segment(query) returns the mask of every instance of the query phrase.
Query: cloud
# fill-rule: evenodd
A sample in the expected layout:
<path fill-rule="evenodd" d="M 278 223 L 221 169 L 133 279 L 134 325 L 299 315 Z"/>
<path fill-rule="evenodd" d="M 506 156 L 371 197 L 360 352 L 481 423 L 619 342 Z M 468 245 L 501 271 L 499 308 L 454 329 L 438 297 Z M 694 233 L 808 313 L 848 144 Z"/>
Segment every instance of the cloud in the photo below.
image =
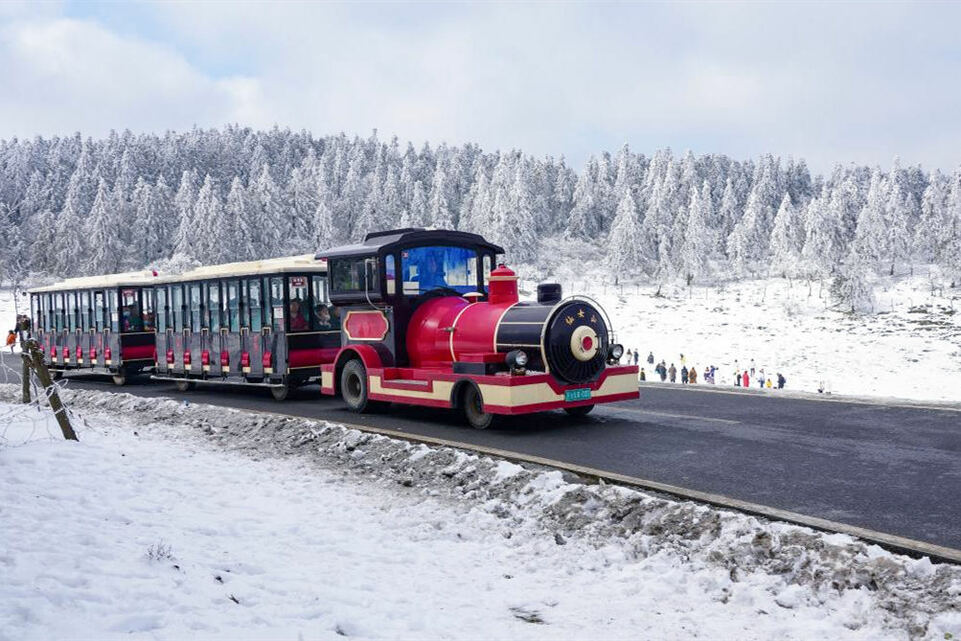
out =
<path fill-rule="evenodd" d="M 227 120 L 245 118 L 257 112 L 257 80 L 243 77 L 212 78 L 194 67 L 174 50 L 136 38 L 120 36 L 91 21 L 56 18 L 47 20 L 15 21 L 0 27 L 0 84 L 4 89 L 0 105 L 0 120 L 4 135 L 62 134 L 80 130 L 93 135 L 105 134 L 109 129 L 160 130 L 168 128 L 188 128 L 194 124 L 219 125 Z"/>
<path fill-rule="evenodd" d="M 954 167 L 961 159 L 961 87 L 952 81 L 961 62 L 961 46 L 953 33 L 961 8 L 949 5 L 717 4 L 358 4 L 222 3 L 76 4 L 27 22 L 22 10 L 0 31 L 0 81 L 18 91 L 0 96 L 0 136 L 83 129 L 91 134 L 122 127 L 149 131 L 238 121 L 255 127 L 288 126 L 322 134 L 342 131 L 364 134 L 374 129 L 415 141 L 478 142 L 487 148 L 519 148 L 534 154 L 566 155 L 577 165 L 590 153 L 619 147 L 624 141 L 640 152 L 666 146 L 747 157 L 767 152 L 804 158 L 824 172 L 834 161 L 887 164 L 894 155 L 929 166 Z"/>

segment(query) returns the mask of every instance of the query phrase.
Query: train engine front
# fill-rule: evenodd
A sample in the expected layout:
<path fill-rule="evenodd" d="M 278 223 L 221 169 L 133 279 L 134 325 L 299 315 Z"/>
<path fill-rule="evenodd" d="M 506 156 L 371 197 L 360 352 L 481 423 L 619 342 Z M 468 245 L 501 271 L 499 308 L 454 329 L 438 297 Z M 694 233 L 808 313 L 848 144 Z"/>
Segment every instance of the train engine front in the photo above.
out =
<path fill-rule="evenodd" d="M 412 367 L 450 369 L 455 374 L 479 377 L 472 381 L 477 393 L 461 400 L 461 405 L 479 399 L 484 414 L 517 414 L 563 408 L 574 415 L 586 414 L 598 403 L 638 398 L 637 367 L 617 364 L 624 349 L 613 341 L 613 332 L 606 314 L 597 303 L 584 297 L 562 298 L 559 284 L 539 285 L 537 301 L 519 301 L 516 273 L 501 264 L 489 276 L 487 300 L 474 301 L 468 296 L 447 296 L 430 299 L 422 304 L 412 316 L 407 332 L 407 349 Z"/>

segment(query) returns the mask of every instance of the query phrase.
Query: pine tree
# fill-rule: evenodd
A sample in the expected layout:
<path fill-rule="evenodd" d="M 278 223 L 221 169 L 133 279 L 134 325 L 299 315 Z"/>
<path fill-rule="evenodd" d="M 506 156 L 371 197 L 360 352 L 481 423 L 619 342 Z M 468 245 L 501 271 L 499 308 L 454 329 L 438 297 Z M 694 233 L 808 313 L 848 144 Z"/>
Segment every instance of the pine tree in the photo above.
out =
<path fill-rule="evenodd" d="M 118 235 L 120 223 L 110 205 L 110 193 L 105 180 L 101 178 L 92 208 L 88 217 L 87 234 L 90 250 L 87 266 L 88 273 L 104 274 L 109 273 L 115 273 L 119 271 L 124 246 Z"/>
<path fill-rule="evenodd" d="M 178 216 L 178 224 L 174 244 L 174 252 L 189 258 L 199 258 L 194 252 L 193 244 L 195 239 L 196 229 L 193 218 L 194 204 L 196 200 L 198 188 L 196 182 L 196 171 L 191 169 L 183 172 L 178 190 L 174 198 L 174 203 Z"/>
<path fill-rule="evenodd" d="M 334 224 L 334 200 L 332 192 L 325 181 L 321 180 L 317 185 L 317 206 L 314 216 L 314 237 L 315 245 L 319 248 L 334 246 L 341 238 Z"/>
<path fill-rule="evenodd" d="M 629 189 L 624 189 L 608 237 L 608 259 L 611 270 L 616 274 L 635 273 L 641 268 L 643 259 L 643 240 L 639 216 L 634 199 Z"/>
<path fill-rule="evenodd" d="M 259 229 L 258 235 L 249 237 L 256 258 L 265 258 L 272 257 L 282 254 L 281 242 L 290 229 L 290 223 L 281 199 L 279 190 L 272 176 L 268 165 L 264 165 L 256 181 L 248 191 L 250 198 L 250 206 Z"/>
<path fill-rule="evenodd" d="M 443 166 L 438 166 L 434 174 L 430 195 L 428 220 L 431 226 L 438 229 L 453 229 L 453 217 L 450 205 L 450 198 L 447 174 Z"/>
<path fill-rule="evenodd" d="M 238 260 L 254 260 L 257 256 L 258 246 L 254 240 L 259 236 L 259 227 L 255 212 L 249 201 L 247 191 L 239 177 L 234 175 L 224 208 L 226 218 L 230 220 L 230 229 L 233 235 L 226 239 L 231 252 Z"/>
<path fill-rule="evenodd" d="M 921 204 L 921 217 L 913 236 L 913 248 L 915 255 L 926 261 L 935 261 L 939 259 L 944 239 L 944 231 L 948 222 L 948 208 L 949 180 L 937 169 L 932 176 L 928 185 L 924 191 Z"/>
<path fill-rule="evenodd" d="M 710 219 L 712 212 L 711 192 L 709 183 L 705 180 L 702 185 L 700 192 L 695 188 L 690 189 L 690 200 L 685 229 L 680 250 L 681 269 L 689 286 L 696 278 L 705 274 L 708 267 L 707 257 L 710 244 L 710 237 L 706 222 Z"/>
<path fill-rule="evenodd" d="M 803 237 L 799 216 L 792 202 L 790 193 L 785 192 L 774 221 L 774 225 L 771 238 L 772 267 L 784 277 L 795 276 L 800 262 Z"/>
<path fill-rule="evenodd" d="M 194 205 L 193 217 L 197 230 L 195 255 L 203 262 L 209 262 L 213 263 L 222 262 L 232 257 L 233 253 L 228 245 L 227 240 L 233 236 L 231 217 L 224 216 L 224 210 L 216 183 L 211 175 L 207 173 Z"/>
<path fill-rule="evenodd" d="M 825 186 L 820 195 L 810 201 L 805 211 L 804 221 L 805 231 L 805 243 L 802 250 L 802 257 L 810 270 L 816 274 L 825 275 L 836 272 L 844 249 L 844 242 L 840 219 L 835 209 L 830 206 L 831 198 Z"/>
<path fill-rule="evenodd" d="M 852 250 L 863 263 L 872 264 L 879 263 L 888 253 L 889 247 L 886 227 L 888 216 L 886 210 L 890 189 L 879 167 L 873 171 L 866 202 L 857 218 L 856 229 Z"/>

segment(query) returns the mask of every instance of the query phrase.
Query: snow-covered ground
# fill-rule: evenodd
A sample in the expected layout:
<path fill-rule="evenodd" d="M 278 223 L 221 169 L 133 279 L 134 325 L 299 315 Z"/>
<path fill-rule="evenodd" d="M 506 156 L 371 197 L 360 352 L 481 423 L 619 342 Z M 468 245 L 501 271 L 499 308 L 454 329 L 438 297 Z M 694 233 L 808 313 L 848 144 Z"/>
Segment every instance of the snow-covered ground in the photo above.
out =
<path fill-rule="evenodd" d="M 543 267 L 523 269 L 528 276 L 561 282 L 566 295 L 583 294 L 597 299 L 611 316 L 619 339 L 626 349 L 639 349 L 649 382 L 657 378 L 645 360 L 650 352 L 681 370 L 680 355 L 684 353 L 688 367 L 695 366 L 700 376 L 709 364 L 719 368 L 717 383 L 732 384 L 736 364 L 743 371 L 754 360 L 757 374 L 763 368 L 768 375 L 784 374 L 788 390 L 816 392 L 820 384 L 834 394 L 888 397 L 919 400 L 961 402 L 957 381 L 961 379 L 961 290 L 945 288 L 932 294 L 930 273 L 938 281 L 936 269 L 925 266 L 915 269 L 915 275 L 878 279 L 875 285 L 875 312 L 853 316 L 831 308 L 827 283 L 786 280 L 782 278 L 732 282 L 713 286 L 688 288 L 678 283 L 663 286 L 658 297 L 657 286 L 626 284 L 628 277 L 621 277 L 619 286 L 596 258 L 597 248 L 562 243 L 549 255 L 569 257 L 549 261 Z M 535 281 L 524 281 L 522 287 L 530 297 L 534 295 Z"/>
<path fill-rule="evenodd" d="M 106 393 L 65 391 L 64 396 L 77 415 L 81 443 L 64 442 L 46 412 L 10 404 L 19 390 L 2 385 L 0 399 L 0 639 L 215 638 L 486 638 L 833 639 L 940 638 L 961 634 L 961 569 L 897 556 L 841 535 L 830 535 L 613 486 L 589 485 L 558 472 L 384 438 L 326 423 Z"/>

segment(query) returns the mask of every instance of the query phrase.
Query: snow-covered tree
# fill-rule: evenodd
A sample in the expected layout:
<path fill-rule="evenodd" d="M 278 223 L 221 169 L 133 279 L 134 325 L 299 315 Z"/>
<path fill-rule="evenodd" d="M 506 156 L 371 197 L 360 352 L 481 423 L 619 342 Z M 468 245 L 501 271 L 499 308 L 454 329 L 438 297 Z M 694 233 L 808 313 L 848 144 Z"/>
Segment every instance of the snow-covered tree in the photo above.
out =
<path fill-rule="evenodd" d="M 709 183 L 705 180 L 702 185 L 700 192 L 696 189 L 690 189 L 690 203 L 688 209 L 684 234 L 680 248 L 680 258 L 682 274 L 689 285 L 697 278 L 705 274 L 709 266 L 708 257 L 711 245 L 711 237 L 706 223 L 712 216 L 712 197 Z"/>
<path fill-rule="evenodd" d="M 771 258 L 772 268 L 778 273 L 785 277 L 797 275 L 803 243 L 803 232 L 798 213 L 792 202 L 790 193 L 785 193 L 775 217 L 771 238 Z"/>

